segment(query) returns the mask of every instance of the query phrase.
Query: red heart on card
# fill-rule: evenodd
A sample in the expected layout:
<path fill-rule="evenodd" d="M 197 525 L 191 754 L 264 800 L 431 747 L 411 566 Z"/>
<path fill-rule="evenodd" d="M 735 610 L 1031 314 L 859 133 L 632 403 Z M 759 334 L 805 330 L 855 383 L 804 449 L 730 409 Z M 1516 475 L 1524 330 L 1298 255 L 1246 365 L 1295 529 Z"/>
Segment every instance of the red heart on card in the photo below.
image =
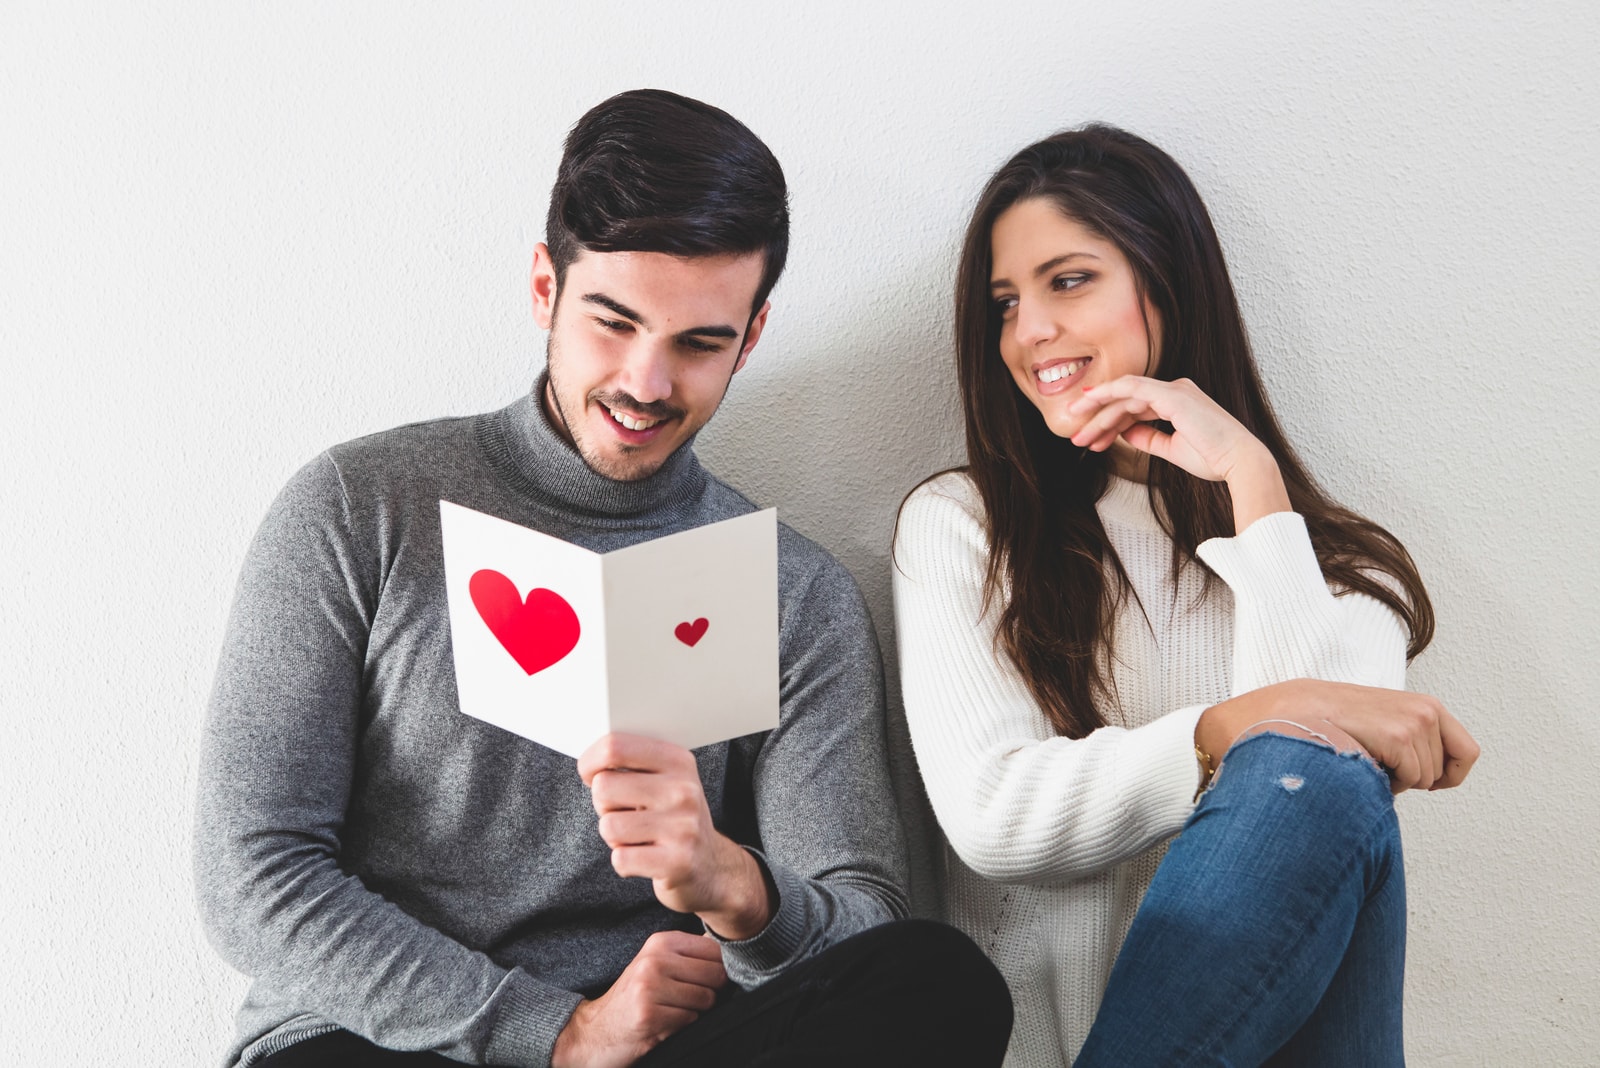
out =
<path fill-rule="evenodd" d="M 695 646 L 707 631 L 710 622 L 705 618 L 699 618 L 692 622 L 684 622 L 677 625 L 674 632 L 678 640 L 686 645 L 691 647 Z"/>
<path fill-rule="evenodd" d="M 576 646 L 580 635 L 579 619 L 569 603 L 554 591 L 542 588 L 532 589 L 524 600 L 511 580 L 497 571 L 484 568 L 470 578 L 469 589 L 472 601 L 483 621 L 505 649 L 530 676 L 559 662 Z"/>

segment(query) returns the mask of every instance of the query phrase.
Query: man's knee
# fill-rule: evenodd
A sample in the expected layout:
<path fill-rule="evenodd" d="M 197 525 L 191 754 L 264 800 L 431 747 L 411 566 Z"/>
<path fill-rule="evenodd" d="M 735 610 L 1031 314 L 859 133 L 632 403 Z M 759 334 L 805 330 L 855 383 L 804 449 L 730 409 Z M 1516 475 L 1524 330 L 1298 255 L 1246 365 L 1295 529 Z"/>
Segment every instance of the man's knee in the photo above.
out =
<path fill-rule="evenodd" d="M 891 979 L 922 989 L 929 1009 L 944 1007 L 966 1013 L 1011 1017 L 1012 1008 L 1009 991 L 998 969 L 968 936 L 951 926 L 933 920 L 903 920 L 873 929 L 867 936 L 872 939 L 871 956 L 877 966 L 891 974 Z"/>

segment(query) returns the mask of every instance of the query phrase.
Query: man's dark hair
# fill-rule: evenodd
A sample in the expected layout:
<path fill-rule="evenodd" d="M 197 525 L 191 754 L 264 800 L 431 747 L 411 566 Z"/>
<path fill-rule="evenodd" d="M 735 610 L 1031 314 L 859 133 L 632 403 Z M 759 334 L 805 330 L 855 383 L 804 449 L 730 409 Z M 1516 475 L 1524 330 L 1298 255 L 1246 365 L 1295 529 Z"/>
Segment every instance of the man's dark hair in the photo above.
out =
<path fill-rule="evenodd" d="M 782 271 L 787 253 L 789 223 L 786 186 L 780 164 L 765 144 L 745 125 L 718 108 L 667 91 L 648 89 L 624 92 L 607 99 L 582 116 L 568 135 L 547 214 L 546 237 L 559 288 L 567 269 L 580 252 L 649 251 L 688 257 L 763 252 L 766 260 L 751 314 L 761 307 Z"/>

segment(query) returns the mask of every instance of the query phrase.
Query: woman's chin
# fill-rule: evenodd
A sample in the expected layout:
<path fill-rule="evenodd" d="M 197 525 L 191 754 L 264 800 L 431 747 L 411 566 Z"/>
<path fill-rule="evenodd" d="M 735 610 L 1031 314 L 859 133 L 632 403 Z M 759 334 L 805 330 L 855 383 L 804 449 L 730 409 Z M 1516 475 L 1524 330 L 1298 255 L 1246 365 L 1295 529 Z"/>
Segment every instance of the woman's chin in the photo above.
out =
<path fill-rule="evenodd" d="M 1080 418 L 1045 408 L 1040 410 L 1047 429 L 1056 437 L 1066 439 L 1082 427 L 1084 421 Z"/>

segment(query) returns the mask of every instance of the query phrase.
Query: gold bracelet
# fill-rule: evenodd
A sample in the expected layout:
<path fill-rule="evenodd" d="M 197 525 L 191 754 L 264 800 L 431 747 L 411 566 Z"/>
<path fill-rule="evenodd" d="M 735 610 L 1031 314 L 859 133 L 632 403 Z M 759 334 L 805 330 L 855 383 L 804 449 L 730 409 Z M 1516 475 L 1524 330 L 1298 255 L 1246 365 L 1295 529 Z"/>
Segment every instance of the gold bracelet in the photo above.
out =
<path fill-rule="evenodd" d="M 1195 794 L 1196 799 L 1208 788 L 1215 774 L 1212 758 L 1196 744 L 1193 749 L 1202 771 L 1202 778 Z"/>

